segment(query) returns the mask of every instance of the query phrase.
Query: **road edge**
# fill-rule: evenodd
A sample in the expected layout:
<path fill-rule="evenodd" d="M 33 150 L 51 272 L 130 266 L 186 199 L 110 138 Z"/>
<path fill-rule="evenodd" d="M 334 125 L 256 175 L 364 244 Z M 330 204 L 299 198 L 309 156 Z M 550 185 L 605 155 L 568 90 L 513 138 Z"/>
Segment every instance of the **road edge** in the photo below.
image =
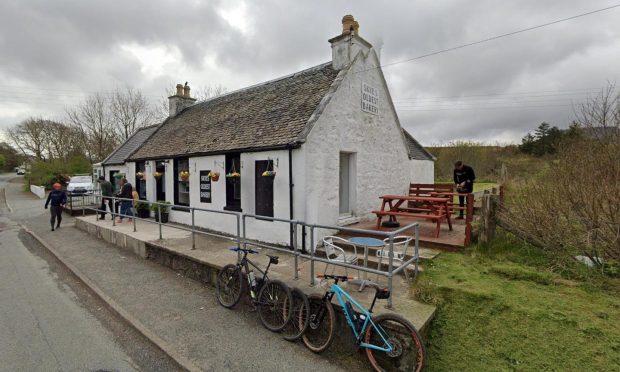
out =
<path fill-rule="evenodd" d="M 107 295 L 91 280 L 72 264 L 64 259 L 56 250 L 26 226 L 20 223 L 20 227 L 42 245 L 46 249 L 64 266 L 72 273 L 97 296 L 100 300 L 104 302 L 110 310 L 128 323 L 132 327 L 146 338 L 158 348 L 176 362 L 181 367 L 187 371 L 193 372 L 202 370 L 190 360 L 179 353 L 166 342 L 149 329 L 137 319 L 120 306 L 117 302 Z"/>

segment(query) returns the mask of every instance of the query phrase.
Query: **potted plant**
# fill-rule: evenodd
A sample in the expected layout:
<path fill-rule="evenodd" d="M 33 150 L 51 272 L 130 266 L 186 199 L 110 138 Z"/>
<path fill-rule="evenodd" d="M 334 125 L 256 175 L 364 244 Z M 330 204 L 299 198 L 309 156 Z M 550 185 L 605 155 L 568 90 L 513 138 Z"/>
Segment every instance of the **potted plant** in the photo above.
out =
<path fill-rule="evenodd" d="M 157 201 L 157 203 L 163 203 L 161 204 L 153 204 L 149 207 L 154 213 L 154 217 L 157 222 L 167 223 L 168 222 L 169 212 L 170 207 L 169 206 L 170 203 L 165 201 Z M 160 214 L 161 216 L 161 222 L 159 219 Z"/>
<path fill-rule="evenodd" d="M 219 172 L 214 172 L 212 171 L 208 173 L 208 177 L 210 177 L 213 182 L 217 182 L 219 180 L 220 174 Z"/>
<path fill-rule="evenodd" d="M 150 216 L 150 207 L 148 203 L 143 201 L 138 201 L 135 206 L 137 215 L 140 218 L 149 218 Z"/>
<path fill-rule="evenodd" d="M 179 173 L 179 177 L 181 181 L 185 182 L 189 180 L 189 175 L 191 174 L 187 171 L 182 171 L 180 172 Z"/>
<path fill-rule="evenodd" d="M 264 177 L 275 177 L 276 173 L 275 171 L 271 170 L 267 170 L 262 173 L 263 178 Z"/>
<path fill-rule="evenodd" d="M 153 173 L 153 176 L 157 179 L 161 178 L 162 174 L 162 173 L 157 171 Z"/>
<path fill-rule="evenodd" d="M 238 178 L 240 177 L 240 173 L 235 171 L 229 173 L 225 176 L 228 178 Z"/>
<path fill-rule="evenodd" d="M 141 180 L 144 179 L 144 173 L 139 171 L 140 172 L 135 173 L 137 174 L 135 175 L 137 180 Z"/>

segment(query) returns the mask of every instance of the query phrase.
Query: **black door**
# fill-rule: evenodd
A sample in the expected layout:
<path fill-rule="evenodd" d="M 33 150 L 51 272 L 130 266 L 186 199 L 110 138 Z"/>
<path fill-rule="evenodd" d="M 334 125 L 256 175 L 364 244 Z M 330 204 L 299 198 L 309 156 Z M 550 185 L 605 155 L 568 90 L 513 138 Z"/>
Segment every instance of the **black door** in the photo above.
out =
<path fill-rule="evenodd" d="M 156 171 L 162 175 L 156 179 L 156 201 L 166 201 L 165 178 L 166 175 L 165 170 L 166 169 L 164 161 L 156 161 Z"/>
<path fill-rule="evenodd" d="M 273 169 L 272 161 L 265 160 L 261 160 L 255 162 L 255 214 L 258 215 L 272 217 L 274 216 L 273 195 L 273 189 L 274 177 L 270 176 L 262 176 L 263 172 Z"/>
<path fill-rule="evenodd" d="M 224 210 L 241 211 L 241 177 L 226 177 L 226 204 Z M 228 175 L 235 172 L 241 173 L 240 154 L 227 154 L 225 159 L 226 171 Z"/>

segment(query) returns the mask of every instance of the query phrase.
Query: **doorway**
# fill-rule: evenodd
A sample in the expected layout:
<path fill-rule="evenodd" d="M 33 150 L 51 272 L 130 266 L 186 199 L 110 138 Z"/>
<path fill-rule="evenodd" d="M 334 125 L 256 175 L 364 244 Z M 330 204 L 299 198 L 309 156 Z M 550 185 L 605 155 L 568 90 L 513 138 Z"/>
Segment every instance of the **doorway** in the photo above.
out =
<path fill-rule="evenodd" d="M 155 178 L 156 182 L 155 181 L 156 187 L 156 201 L 166 201 L 166 184 L 165 180 L 166 174 L 166 165 L 165 161 L 156 161 L 156 172 L 160 173 L 161 176 Z"/>
<path fill-rule="evenodd" d="M 355 153 L 342 152 L 340 153 L 339 168 L 339 214 L 342 216 L 350 216 L 354 213 L 355 190 Z"/>
<path fill-rule="evenodd" d="M 226 176 L 226 203 L 225 210 L 236 211 L 241 212 L 241 176 L 231 177 Z M 225 155 L 225 167 L 227 174 L 233 174 L 237 173 L 241 174 L 241 170 L 240 153 L 235 153 Z"/>
<path fill-rule="evenodd" d="M 274 217 L 274 206 L 273 202 L 274 196 L 274 176 L 263 176 L 263 173 L 268 170 L 273 170 L 273 160 L 260 160 L 255 162 L 255 215 Z"/>

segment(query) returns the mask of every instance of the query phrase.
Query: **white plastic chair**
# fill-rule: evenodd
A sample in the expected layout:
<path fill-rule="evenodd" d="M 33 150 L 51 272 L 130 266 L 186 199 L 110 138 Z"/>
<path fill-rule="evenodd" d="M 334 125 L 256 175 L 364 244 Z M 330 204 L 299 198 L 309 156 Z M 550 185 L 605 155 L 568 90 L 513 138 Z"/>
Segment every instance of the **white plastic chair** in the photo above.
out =
<path fill-rule="evenodd" d="M 349 241 L 345 239 L 339 237 L 333 236 L 327 236 L 323 238 L 324 251 L 325 250 L 327 260 L 330 262 L 326 264 L 324 271 L 327 272 L 327 269 L 331 262 L 335 262 L 345 263 L 353 265 L 357 265 L 358 260 L 357 253 L 357 247 Z M 354 250 L 354 255 L 347 255 L 345 251 L 340 247 L 335 244 L 336 243 L 343 244 L 352 246 Z M 345 267 L 345 275 L 348 275 L 348 269 L 349 268 Z M 336 265 L 335 264 L 332 270 L 332 275 L 333 273 Z M 358 268 L 358 279 L 360 276 L 360 272 Z"/>
<path fill-rule="evenodd" d="M 393 262 L 398 261 L 401 265 L 405 262 L 406 258 L 406 254 L 410 243 L 414 238 L 410 236 L 395 236 L 393 243 Z M 378 268 L 380 271 L 381 267 L 383 258 L 387 259 L 388 267 L 389 265 L 389 238 L 384 239 L 385 244 L 385 248 L 376 251 L 376 255 L 379 259 Z M 401 271 L 403 271 L 406 279 L 409 280 L 409 278 L 406 267 Z M 377 274 L 377 281 L 379 276 Z"/>

